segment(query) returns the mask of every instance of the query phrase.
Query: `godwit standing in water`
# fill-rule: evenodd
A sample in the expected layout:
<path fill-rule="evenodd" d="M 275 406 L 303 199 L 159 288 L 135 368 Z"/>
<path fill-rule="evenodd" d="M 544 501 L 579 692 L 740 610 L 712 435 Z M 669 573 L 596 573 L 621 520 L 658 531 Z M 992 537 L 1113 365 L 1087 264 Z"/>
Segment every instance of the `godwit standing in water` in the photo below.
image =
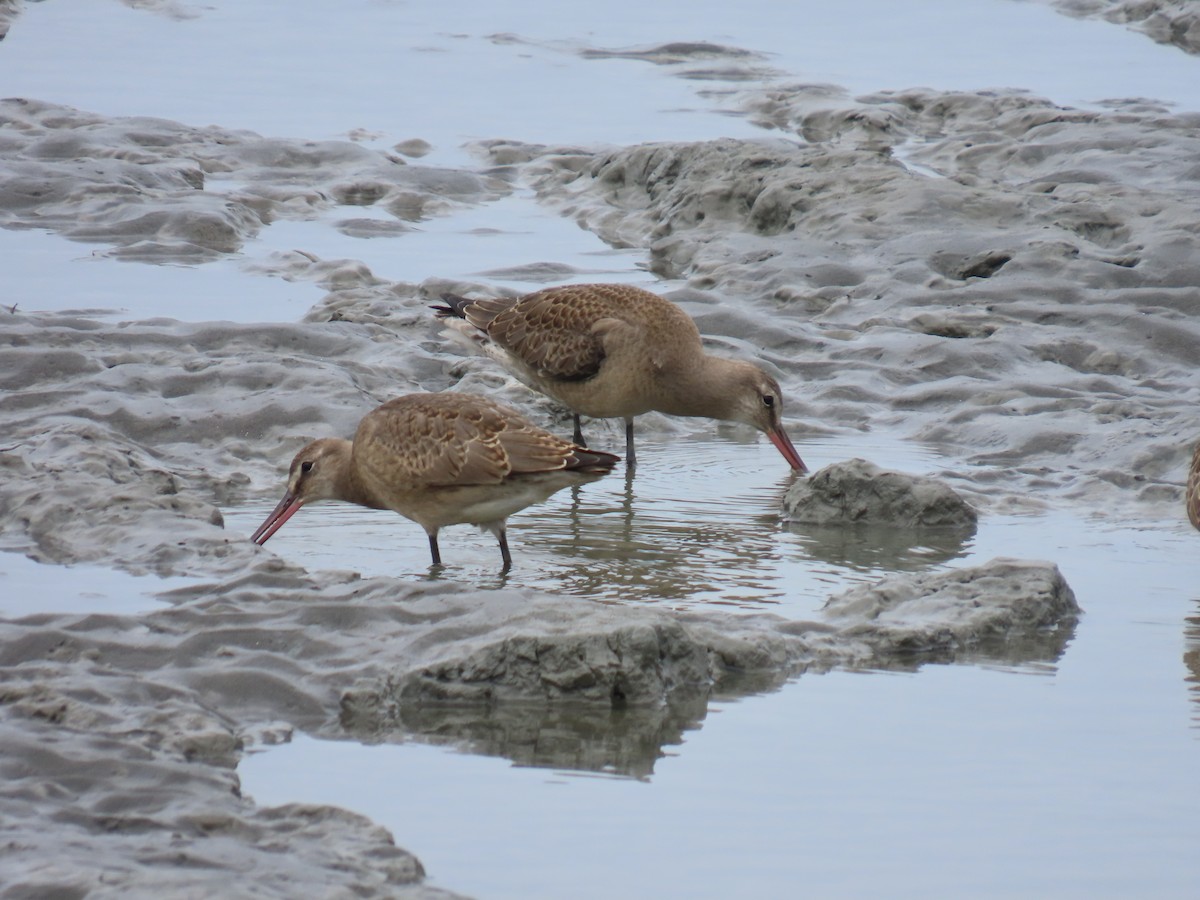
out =
<path fill-rule="evenodd" d="M 1200 529 L 1200 444 L 1197 444 L 1191 464 L 1186 490 L 1186 507 L 1188 516 L 1191 523 L 1195 528 Z"/>
<path fill-rule="evenodd" d="M 574 413 L 574 442 L 584 445 L 579 416 L 624 418 L 626 425 L 626 466 L 635 465 L 633 417 L 653 410 L 672 415 L 704 417 L 746 423 L 765 433 L 795 471 L 808 471 L 782 426 L 782 397 L 778 382 L 752 363 L 721 358 L 705 353 L 696 324 L 681 308 L 655 294 L 633 286 L 616 284 L 554 286 L 521 297 L 473 300 L 445 294 L 446 306 L 433 307 L 441 317 L 530 387 L 562 403 Z"/>
<path fill-rule="evenodd" d="M 341 500 L 376 509 L 390 509 L 421 525 L 427 533 L 434 566 L 441 563 L 437 537 L 440 527 L 468 522 L 490 531 L 498 538 L 505 572 L 512 566 L 505 530 L 506 517 L 566 487 L 590 482 L 611 471 L 619 457 L 578 446 L 538 428 L 513 409 L 478 396 L 453 393 L 412 394 L 391 400 L 364 416 L 352 440 L 321 438 L 305 446 L 291 462 L 286 494 L 250 539 L 263 545 L 302 505 L 319 500 Z"/>

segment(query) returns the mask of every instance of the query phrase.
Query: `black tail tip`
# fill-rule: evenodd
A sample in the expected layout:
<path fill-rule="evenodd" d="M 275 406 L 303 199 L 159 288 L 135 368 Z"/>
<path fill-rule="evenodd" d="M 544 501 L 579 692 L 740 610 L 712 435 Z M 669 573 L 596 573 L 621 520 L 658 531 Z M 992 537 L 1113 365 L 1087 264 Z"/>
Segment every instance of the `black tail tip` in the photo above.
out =
<path fill-rule="evenodd" d="M 620 456 L 602 451 L 588 449 L 577 445 L 573 454 L 575 461 L 575 468 L 585 471 L 603 474 L 609 473 L 621 460 Z"/>
<path fill-rule="evenodd" d="M 467 298 L 445 292 L 440 296 L 446 305 L 431 305 L 430 307 L 439 318 L 447 318 L 451 317 L 466 318 L 465 311 L 470 302 Z"/>

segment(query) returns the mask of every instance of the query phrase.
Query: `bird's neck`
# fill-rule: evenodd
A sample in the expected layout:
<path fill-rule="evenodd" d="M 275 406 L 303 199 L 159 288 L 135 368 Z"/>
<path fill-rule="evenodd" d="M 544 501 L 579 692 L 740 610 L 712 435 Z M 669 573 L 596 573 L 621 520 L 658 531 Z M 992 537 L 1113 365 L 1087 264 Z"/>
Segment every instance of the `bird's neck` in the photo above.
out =
<path fill-rule="evenodd" d="M 353 454 L 353 444 L 348 440 L 339 440 L 337 447 L 337 463 L 334 472 L 332 487 L 335 499 L 375 509 L 386 508 L 382 503 L 366 486 L 358 470 Z"/>
<path fill-rule="evenodd" d="M 671 415 L 727 419 L 734 404 L 734 392 L 732 388 L 738 366 L 737 362 L 701 353 L 685 378 L 679 378 L 666 387 L 665 402 L 659 407 L 661 411 Z"/>

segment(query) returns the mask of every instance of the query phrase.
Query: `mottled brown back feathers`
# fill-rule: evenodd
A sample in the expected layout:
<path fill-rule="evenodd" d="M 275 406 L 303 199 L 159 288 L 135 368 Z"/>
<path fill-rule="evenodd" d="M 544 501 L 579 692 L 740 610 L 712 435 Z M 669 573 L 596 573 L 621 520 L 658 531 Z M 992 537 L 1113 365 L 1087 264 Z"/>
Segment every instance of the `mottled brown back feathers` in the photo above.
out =
<path fill-rule="evenodd" d="M 418 486 L 437 486 L 497 484 L 512 476 L 569 469 L 614 466 L 618 457 L 586 451 L 588 457 L 578 457 L 576 445 L 540 429 L 511 408 L 475 395 L 444 393 L 407 395 L 385 403 L 362 419 L 355 436 L 353 453 L 356 466 L 366 480 L 385 479 L 391 483 Z"/>
<path fill-rule="evenodd" d="M 650 333 L 659 333 L 700 347 L 700 335 L 691 319 L 675 305 L 652 293 L 627 284 L 588 284 L 553 287 L 520 297 L 470 300 L 446 295 L 447 307 L 434 307 L 442 317 L 453 315 L 466 320 L 543 377 L 569 381 L 584 380 L 597 374 L 606 356 L 604 337 L 614 323 L 624 323 Z"/>

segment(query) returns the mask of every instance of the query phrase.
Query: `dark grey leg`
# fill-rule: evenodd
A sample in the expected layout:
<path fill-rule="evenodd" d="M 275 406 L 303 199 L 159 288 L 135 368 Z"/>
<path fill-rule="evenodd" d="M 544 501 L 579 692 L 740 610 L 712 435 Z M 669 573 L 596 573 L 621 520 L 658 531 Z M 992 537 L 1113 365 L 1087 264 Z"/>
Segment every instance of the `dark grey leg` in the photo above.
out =
<path fill-rule="evenodd" d="M 634 420 L 632 416 L 625 419 L 626 425 L 626 457 L 625 462 L 628 469 L 634 468 L 636 464 L 636 458 L 634 444 Z"/>
<path fill-rule="evenodd" d="M 582 447 L 588 447 L 582 433 L 581 426 L 581 422 L 579 414 L 573 414 L 574 429 L 573 442 Z"/>
<path fill-rule="evenodd" d="M 512 565 L 512 561 L 507 541 L 506 533 L 506 529 L 502 527 L 497 531 L 497 535 L 503 560 L 502 572 L 508 572 Z"/>
<path fill-rule="evenodd" d="M 432 565 L 442 565 L 441 561 L 436 532 L 432 532 L 428 534 L 429 543 L 432 559 Z"/>

